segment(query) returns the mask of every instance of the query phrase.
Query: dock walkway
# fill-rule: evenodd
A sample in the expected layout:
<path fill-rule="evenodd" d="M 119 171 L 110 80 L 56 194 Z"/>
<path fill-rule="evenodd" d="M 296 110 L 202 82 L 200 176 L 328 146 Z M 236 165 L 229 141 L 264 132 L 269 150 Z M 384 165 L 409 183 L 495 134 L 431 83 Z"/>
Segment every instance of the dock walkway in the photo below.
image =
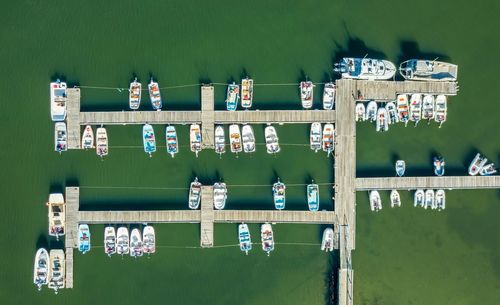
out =
<path fill-rule="evenodd" d="M 201 195 L 200 228 L 200 243 L 201 247 L 207 248 L 213 247 L 214 241 L 214 190 L 213 186 L 201 186 Z"/>
<path fill-rule="evenodd" d="M 440 177 L 434 176 L 428 177 L 388 177 L 366 178 L 356 178 L 355 182 L 357 191 L 379 190 L 403 190 L 426 189 L 483 189 L 500 188 L 500 176 L 444 176 Z"/>

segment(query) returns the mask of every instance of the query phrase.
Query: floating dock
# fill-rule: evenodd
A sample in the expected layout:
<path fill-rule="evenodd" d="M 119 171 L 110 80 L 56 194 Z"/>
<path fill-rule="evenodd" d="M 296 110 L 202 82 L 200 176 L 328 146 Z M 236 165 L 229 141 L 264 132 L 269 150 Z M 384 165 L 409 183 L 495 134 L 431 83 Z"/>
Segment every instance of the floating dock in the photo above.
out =
<path fill-rule="evenodd" d="M 356 191 L 383 190 L 404 190 L 427 189 L 495 189 L 500 188 L 500 176 L 443 176 L 439 177 L 436 176 L 432 177 L 392 177 L 370 178 L 356 178 L 355 183 Z"/>

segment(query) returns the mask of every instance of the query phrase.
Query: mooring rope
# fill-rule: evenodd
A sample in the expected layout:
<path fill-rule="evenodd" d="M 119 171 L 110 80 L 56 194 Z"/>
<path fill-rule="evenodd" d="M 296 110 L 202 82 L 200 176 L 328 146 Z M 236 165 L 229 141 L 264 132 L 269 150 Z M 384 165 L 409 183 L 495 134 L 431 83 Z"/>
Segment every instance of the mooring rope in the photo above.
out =
<path fill-rule="evenodd" d="M 276 242 L 275 245 L 286 246 L 321 246 L 321 243 L 305 243 L 285 242 Z M 181 249 L 205 249 L 204 247 L 198 246 L 186 246 L 166 245 L 156 245 L 156 248 L 160 248 Z M 226 248 L 237 247 L 240 245 L 238 244 L 229 244 L 225 245 L 215 245 L 210 248 Z M 94 246 L 94 245 L 91 247 L 96 248 L 100 248 L 98 249 L 104 248 L 104 245 L 98 245 Z M 256 242 L 252 242 L 252 245 L 262 245 L 262 243 Z"/>
<path fill-rule="evenodd" d="M 83 185 L 85 186 L 80 186 L 80 189 L 127 189 L 148 190 L 189 190 L 189 187 L 165 187 L 143 186 L 87 186 Z M 271 187 L 274 185 L 270 184 L 225 184 L 229 188 L 252 187 Z M 286 187 L 303 187 L 309 185 L 308 183 L 286 183 Z M 326 182 L 322 183 L 314 183 L 320 186 L 330 186 L 335 183 L 331 183 Z"/>

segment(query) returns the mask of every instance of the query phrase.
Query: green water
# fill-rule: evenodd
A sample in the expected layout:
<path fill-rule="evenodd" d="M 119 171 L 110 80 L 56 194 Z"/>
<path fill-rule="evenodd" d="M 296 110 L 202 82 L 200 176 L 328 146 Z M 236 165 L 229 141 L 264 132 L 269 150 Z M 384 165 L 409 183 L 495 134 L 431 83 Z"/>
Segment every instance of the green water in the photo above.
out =
<path fill-rule="evenodd" d="M 49 117 L 47 82 L 61 76 L 71 84 L 124 87 L 135 72 L 144 83 L 152 73 L 162 86 L 237 80 L 247 73 L 260 83 L 294 83 L 306 76 L 317 83 L 329 79 L 333 58 L 342 55 L 385 57 L 396 62 L 411 56 L 439 57 L 459 64 L 460 95 L 449 100 L 449 121 L 440 129 L 422 124 L 415 128 L 394 127 L 386 134 L 376 134 L 372 125 L 359 123 L 357 133 L 357 176 L 392 175 L 393 159 L 398 156 L 406 160 L 410 174 L 431 174 L 430 157 L 437 152 L 446 157 L 448 173 L 463 174 L 474 151 L 478 149 L 494 162 L 500 162 L 497 129 L 496 64 L 490 60 L 500 53 L 500 43 L 493 35 L 500 7 L 496 1 L 399 1 L 297 1 L 240 3 L 227 1 L 194 2 L 178 1 L 73 1 L 59 2 L 15 1 L 2 3 L 1 21 L 2 110 L 0 114 L 4 144 L 0 154 L 2 167 L 0 240 L 4 251 L 0 266 L 0 298 L 4 304 L 136 304 L 140 302 L 159 304 L 326 304 L 328 272 L 336 267 L 335 257 L 320 253 L 317 245 L 279 245 L 269 259 L 257 248 L 246 258 L 236 247 L 190 249 L 200 243 L 198 225 L 157 225 L 158 253 L 149 259 L 135 260 L 105 257 L 100 247 L 85 255 L 75 254 L 75 287 L 56 296 L 46 290 L 39 294 L 31 283 L 33 256 L 37 246 L 57 247 L 62 246 L 46 236 L 47 223 L 45 201 L 50 191 L 61 191 L 65 185 L 82 185 L 82 208 L 180 208 L 187 194 L 178 190 L 90 189 L 95 186 L 134 187 L 186 187 L 194 175 L 206 182 L 222 179 L 231 185 L 267 185 L 279 175 L 285 183 L 332 182 L 332 161 L 304 146 L 285 146 L 276 158 L 265 154 L 261 145 L 255 155 L 236 158 L 228 154 L 221 159 L 207 150 L 197 159 L 183 147 L 174 161 L 161 151 L 149 159 L 141 149 L 140 127 L 126 126 L 109 127 L 111 154 L 103 163 L 91 152 L 71 151 L 60 156 L 53 152 L 53 125 Z M 354 252 L 355 304 L 495 304 L 500 297 L 500 226 L 498 222 L 500 195 L 497 191 L 448 191 L 447 211 L 436 213 L 410 208 L 410 194 L 403 193 L 403 208 L 374 214 L 368 211 L 367 194 L 357 193 L 357 244 Z M 292 86 L 255 87 L 255 108 L 299 108 L 297 88 Z M 229 187 L 228 208 L 273 208 L 269 189 L 265 187 Z M 126 109 L 126 92 L 84 89 L 81 96 L 83 109 Z M 321 227 L 309 225 L 276 225 L 275 232 L 277 242 L 319 244 Z M 199 89 L 194 87 L 163 92 L 167 109 L 199 109 Z M 277 126 L 282 144 L 307 144 L 307 126 Z M 233 245 L 236 241 L 236 224 L 215 225 L 215 245 Z M 305 189 L 291 186 L 287 191 L 287 209 L 305 210 Z M 101 245 L 101 226 L 92 226 L 95 247 Z M 331 209 L 328 186 L 321 189 L 324 208 Z M 224 87 L 216 87 L 217 108 L 223 108 Z M 258 142 L 263 140 L 263 126 L 254 126 Z M 187 127 L 183 126 L 178 135 L 186 141 Z M 163 128 L 157 125 L 158 139 L 163 137 Z M 255 240 L 259 227 L 251 225 Z M 319 101 L 319 89 L 314 96 Z"/>

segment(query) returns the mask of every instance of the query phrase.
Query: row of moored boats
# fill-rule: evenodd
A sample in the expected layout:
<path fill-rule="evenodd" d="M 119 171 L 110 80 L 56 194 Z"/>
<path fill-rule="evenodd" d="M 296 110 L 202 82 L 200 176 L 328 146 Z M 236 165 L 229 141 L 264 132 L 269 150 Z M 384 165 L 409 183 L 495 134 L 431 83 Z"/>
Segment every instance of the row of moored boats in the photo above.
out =
<path fill-rule="evenodd" d="M 445 191 L 441 189 L 435 191 L 431 189 L 425 190 L 420 189 L 415 191 L 414 196 L 414 206 L 417 207 L 418 206 L 431 209 L 444 210 L 446 206 L 446 200 Z M 382 210 L 382 203 L 380 195 L 377 190 L 370 191 L 369 196 L 371 210 L 377 212 Z M 401 200 L 399 192 L 396 190 L 392 190 L 390 194 L 390 199 L 391 207 L 401 207 Z"/>

